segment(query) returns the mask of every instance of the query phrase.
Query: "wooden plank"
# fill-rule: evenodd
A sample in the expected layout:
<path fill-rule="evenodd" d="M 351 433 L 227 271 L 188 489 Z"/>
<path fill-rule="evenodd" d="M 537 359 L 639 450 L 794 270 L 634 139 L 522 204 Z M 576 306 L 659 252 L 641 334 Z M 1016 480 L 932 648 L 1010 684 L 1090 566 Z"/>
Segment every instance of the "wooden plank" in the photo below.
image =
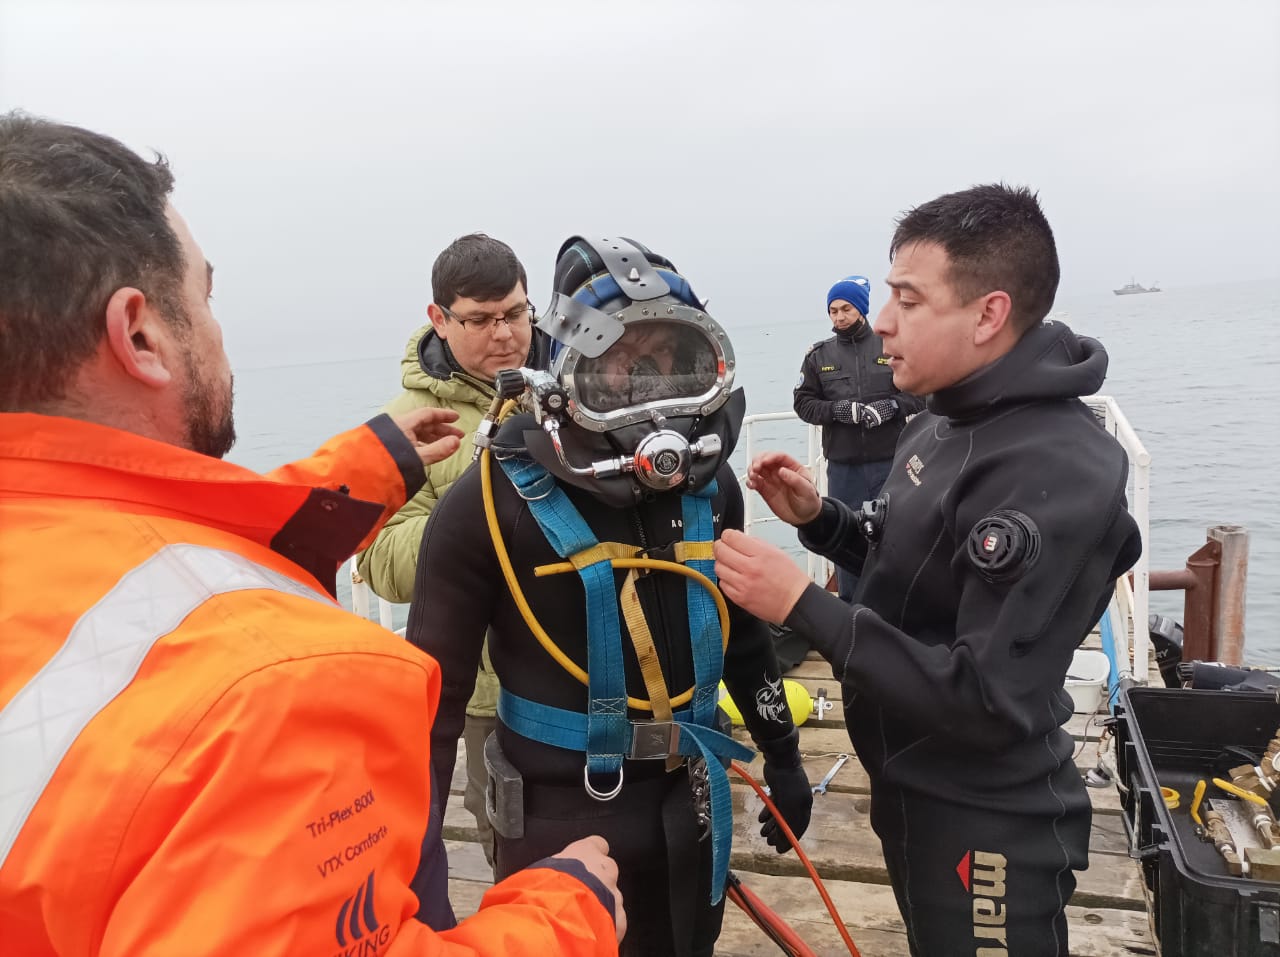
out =
<path fill-rule="evenodd" d="M 847 735 L 842 729 L 806 727 L 801 728 L 800 745 L 810 782 L 816 785 L 830 769 L 839 753 L 849 753 L 851 758 L 837 773 L 828 787 L 833 792 L 869 793 L 869 778 L 853 752 Z M 1121 809 L 1120 797 L 1113 787 L 1088 789 L 1095 812 L 1099 814 L 1119 814 Z M 1097 761 L 1096 742 L 1081 742 L 1076 758 L 1077 767 L 1083 772 L 1094 767 Z M 763 759 L 757 754 L 745 768 L 758 780 L 762 780 Z M 734 738 L 750 746 L 750 737 L 741 729 L 735 729 Z"/>
<path fill-rule="evenodd" d="M 831 793 L 815 801 L 812 822 L 800 843 L 824 880 L 828 878 L 863 883 L 888 884 L 888 878 L 878 841 L 869 825 L 869 798 L 864 795 L 843 795 Z M 1145 907 L 1140 869 L 1128 856 L 1120 818 L 1112 816 L 1110 829 L 1093 828 L 1091 844 L 1091 867 L 1079 875 L 1074 902 L 1090 906 L 1138 910 Z M 735 828 L 731 866 L 745 872 L 798 876 L 804 873 L 802 864 L 794 854 L 778 855 L 758 834 L 757 816 L 762 805 L 757 795 L 744 788 L 733 788 Z M 444 836 L 450 840 L 476 841 L 475 819 L 463 808 L 460 795 L 450 795 L 445 814 Z"/>
<path fill-rule="evenodd" d="M 868 795 L 829 792 L 815 796 L 809 829 L 801 840 L 802 847 L 812 858 L 816 855 L 829 856 L 828 849 L 838 845 L 850 828 L 864 828 L 879 855 L 879 844 L 870 831 L 869 815 L 870 799 Z M 1090 853 L 1128 856 L 1127 838 L 1119 814 L 1098 818 L 1092 827 Z M 735 834 L 745 831 L 752 845 L 768 856 L 776 853 L 754 835 L 753 825 L 762 806 L 760 799 L 753 791 L 744 786 L 732 788 L 737 827 Z"/>
<path fill-rule="evenodd" d="M 850 759 L 840 770 L 829 785 L 829 790 L 836 793 L 868 794 L 870 787 L 868 776 L 853 753 L 847 734 L 839 728 L 815 728 L 807 725 L 801 729 L 800 745 L 810 783 L 817 784 L 830 768 L 840 753 L 850 753 Z M 1121 813 L 1121 801 L 1115 786 L 1104 788 L 1088 788 L 1096 815 L 1117 815 Z M 1081 742 L 1076 757 L 1077 766 L 1083 773 L 1097 764 L 1097 741 Z M 467 778 L 464 746 L 460 743 L 450 793 L 461 794 L 465 788 Z M 763 759 L 758 754 L 745 767 L 758 781 L 762 781 Z M 735 729 L 734 738 L 751 746 L 750 736 L 742 729 Z M 731 775 L 731 782 L 747 786 L 735 775 Z"/>
<path fill-rule="evenodd" d="M 445 839 L 445 845 L 449 861 L 449 878 L 451 883 L 455 880 L 461 880 L 488 886 L 492 884 L 492 874 L 481 848 L 477 842 Z"/>
<path fill-rule="evenodd" d="M 866 883 L 888 884 L 879 841 L 871 830 L 869 819 L 869 799 L 864 796 L 829 794 L 814 803 L 813 819 L 801 844 L 822 877 Z M 1140 868 L 1129 858 L 1121 821 L 1119 817 L 1108 817 L 1111 827 L 1092 829 L 1090 867 L 1079 874 L 1074 902 L 1093 906 L 1124 909 L 1145 909 Z M 746 871 L 786 875 L 803 874 L 802 866 L 794 854 L 778 855 L 758 835 L 755 823 L 761 804 L 756 794 L 735 789 L 735 824 L 733 866 Z"/>
<path fill-rule="evenodd" d="M 908 957 L 906 937 L 891 889 L 883 885 L 824 879 L 824 885 L 851 937 L 865 957 Z M 818 955 L 834 955 L 848 953 L 832 920 L 809 878 L 737 872 L 745 884 L 795 930 Z M 1141 912 L 1071 905 L 1066 909 L 1072 954 L 1078 957 L 1130 957 L 1155 954 L 1147 917 Z M 487 865 L 477 844 L 447 840 L 450 864 L 450 896 L 459 919 L 474 913 L 490 884 Z M 716 947 L 717 957 L 774 957 L 779 951 L 739 908 L 731 904 L 726 906 L 724 925 Z"/>
<path fill-rule="evenodd" d="M 855 945 L 865 957 L 907 957 L 910 952 L 891 888 L 884 886 L 843 881 L 823 881 Z M 739 874 L 743 881 L 763 902 L 785 918 L 788 924 L 821 956 L 849 953 L 815 888 L 807 878 Z M 1070 906 L 1066 909 L 1071 953 L 1077 957 L 1130 957 L 1156 954 L 1146 915 L 1135 911 Z M 773 957 L 779 951 L 736 905 L 726 907 L 724 927 L 716 946 L 717 957 Z"/>
<path fill-rule="evenodd" d="M 477 912 L 484 893 L 492 886 L 492 876 L 480 845 L 474 841 L 446 840 L 445 845 L 449 862 L 449 897 L 456 917 L 460 920 Z"/>

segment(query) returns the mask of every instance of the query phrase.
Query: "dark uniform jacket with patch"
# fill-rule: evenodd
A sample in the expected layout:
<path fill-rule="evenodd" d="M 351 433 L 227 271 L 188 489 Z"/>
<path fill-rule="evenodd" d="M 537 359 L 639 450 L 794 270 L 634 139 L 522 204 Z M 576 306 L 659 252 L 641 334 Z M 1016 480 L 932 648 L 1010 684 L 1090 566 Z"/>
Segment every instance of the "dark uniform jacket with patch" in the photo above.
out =
<path fill-rule="evenodd" d="M 928 409 L 904 430 L 883 493 L 889 499 L 880 541 L 868 546 L 845 506 L 828 498 L 818 519 L 800 530 L 805 546 L 862 572 L 852 608 L 811 585 L 786 621 L 824 653 L 842 684 L 848 730 L 862 762 L 874 780 L 968 806 L 1059 814 L 1064 796 L 1088 801 L 1072 764 L 1073 741 L 1061 727 L 1072 711 L 1063 685 L 1074 651 L 1097 621 L 1109 600 L 1115 579 L 1133 565 L 1141 551 L 1140 534 L 1124 503 L 1128 468 L 1125 452 L 1077 397 L 1095 392 L 1103 382 L 1108 359 L 1100 344 L 1051 321 L 1029 330 L 1010 353 L 962 382 L 928 397 Z"/>
<path fill-rule="evenodd" d="M 793 392 L 793 406 L 798 416 L 805 422 L 822 426 L 823 453 L 827 460 L 857 464 L 887 460 L 893 457 L 896 443 L 908 416 L 921 410 L 924 404 L 919 398 L 900 392 L 893 384 L 892 373 L 885 358 L 881 339 L 864 319 L 855 329 L 842 331 L 811 346 L 803 361 L 800 381 Z M 897 415 L 882 425 L 869 429 L 858 423 L 846 424 L 835 421 L 834 404 L 842 399 L 868 403 L 882 399 L 895 399 L 899 407 Z"/>

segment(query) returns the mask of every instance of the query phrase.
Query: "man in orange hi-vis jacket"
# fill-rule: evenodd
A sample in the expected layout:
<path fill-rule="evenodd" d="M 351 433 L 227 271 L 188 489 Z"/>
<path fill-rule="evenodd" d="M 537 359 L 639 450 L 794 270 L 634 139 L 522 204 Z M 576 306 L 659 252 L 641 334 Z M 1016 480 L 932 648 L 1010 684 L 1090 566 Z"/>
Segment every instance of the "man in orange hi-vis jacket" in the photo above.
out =
<path fill-rule="evenodd" d="M 588 837 L 493 886 L 476 915 L 439 934 L 412 918 L 419 904 L 409 887 L 430 813 L 429 744 L 418 717 L 436 710 L 441 677 L 435 661 L 373 624 L 343 612 L 332 599 L 336 570 L 424 481 L 424 468 L 459 445 L 452 412 L 433 410 L 376 419 L 327 443 L 314 457 L 263 476 L 219 460 L 233 442 L 230 370 L 208 302 L 213 270 L 167 197 L 173 180 L 163 160 L 150 164 L 107 136 L 16 114 L 0 116 L 0 460 L 0 953 L 13 955 L 278 954 L 351 955 L 615 955 L 626 926 L 614 863 L 602 838 Z"/>

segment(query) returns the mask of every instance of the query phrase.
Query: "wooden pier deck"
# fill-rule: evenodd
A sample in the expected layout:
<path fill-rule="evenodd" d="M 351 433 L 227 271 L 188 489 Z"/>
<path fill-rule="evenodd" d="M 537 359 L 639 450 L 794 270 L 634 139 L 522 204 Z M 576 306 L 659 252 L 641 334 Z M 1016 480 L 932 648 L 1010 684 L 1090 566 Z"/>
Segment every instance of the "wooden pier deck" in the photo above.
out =
<path fill-rule="evenodd" d="M 822 687 L 834 706 L 821 720 L 811 719 L 801 728 L 801 745 L 810 779 L 815 785 L 843 752 L 852 755 L 822 794 L 815 796 L 812 821 L 801 843 L 823 880 L 852 937 L 864 957 L 907 957 L 909 949 L 877 841 L 869 826 L 869 779 L 853 754 L 844 725 L 839 686 L 826 663 L 813 653 L 787 676 L 803 683 L 813 696 Z M 1067 910 L 1072 956 L 1156 955 L 1139 865 L 1129 857 L 1118 792 L 1114 786 L 1089 789 L 1094 810 L 1089 869 L 1078 874 L 1078 887 Z M 734 844 L 731 867 L 762 900 L 791 924 L 817 954 L 834 956 L 848 953 L 818 894 L 794 854 L 778 855 L 759 837 L 755 821 L 761 801 L 738 776 L 731 775 L 735 809 Z M 459 917 L 473 913 L 491 880 L 476 838 L 474 821 L 461 805 L 466 766 L 460 754 L 444 824 L 450 859 L 450 893 Z M 717 957 L 763 957 L 780 952 L 736 906 L 728 904 Z M 1066 726 L 1079 743 L 1075 761 L 1082 773 L 1096 765 L 1101 716 L 1076 715 Z M 749 769 L 760 779 L 760 758 Z M 734 734 L 749 744 L 749 738 L 738 728 Z"/>

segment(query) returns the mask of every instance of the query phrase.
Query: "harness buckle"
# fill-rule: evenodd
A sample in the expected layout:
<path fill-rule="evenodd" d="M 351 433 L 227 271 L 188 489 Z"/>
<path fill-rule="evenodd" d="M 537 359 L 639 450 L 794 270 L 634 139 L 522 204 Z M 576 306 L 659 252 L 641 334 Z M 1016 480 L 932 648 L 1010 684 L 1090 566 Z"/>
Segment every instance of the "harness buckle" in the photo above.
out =
<path fill-rule="evenodd" d="M 645 722 L 631 722 L 632 732 L 631 744 L 627 757 L 635 760 L 662 759 L 679 754 L 680 727 L 676 721 L 649 721 Z"/>
<path fill-rule="evenodd" d="M 675 563 L 677 563 L 675 551 L 675 542 L 662 545 L 657 545 L 646 548 L 641 552 L 641 556 L 647 558 Z"/>

